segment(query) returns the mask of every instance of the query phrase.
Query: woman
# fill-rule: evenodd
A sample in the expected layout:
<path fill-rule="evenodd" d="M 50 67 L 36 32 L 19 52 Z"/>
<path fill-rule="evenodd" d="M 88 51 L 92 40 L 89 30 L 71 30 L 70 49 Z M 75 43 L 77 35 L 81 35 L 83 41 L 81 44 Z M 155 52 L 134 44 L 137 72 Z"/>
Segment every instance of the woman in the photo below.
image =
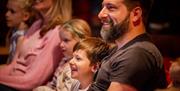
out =
<path fill-rule="evenodd" d="M 33 7 L 38 11 L 40 12 L 42 19 L 39 20 L 33 24 L 25 36 L 21 44 L 19 49 L 16 52 L 15 56 L 12 61 L 12 63 L 6 66 L 0 68 L 0 83 L 0 87 L 2 87 L 11 91 L 15 89 L 18 90 L 22 90 L 24 91 L 31 90 L 34 88 L 47 82 L 52 75 L 54 71 L 62 57 L 62 52 L 60 48 L 59 49 L 60 39 L 58 34 L 59 32 L 58 30 L 61 24 L 71 19 L 71 0 L 35 0 L 34 5 Z"/>

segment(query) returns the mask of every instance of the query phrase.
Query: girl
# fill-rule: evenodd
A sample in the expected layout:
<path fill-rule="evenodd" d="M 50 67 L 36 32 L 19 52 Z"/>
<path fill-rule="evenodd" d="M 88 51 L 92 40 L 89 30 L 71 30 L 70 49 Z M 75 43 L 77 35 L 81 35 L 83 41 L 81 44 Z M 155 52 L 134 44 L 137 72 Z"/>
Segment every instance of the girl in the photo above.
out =
<path fill-rule="evenodd" d="M 71 85 L 75 80 L 71 78 L 69 63 L 69 60 L 72 58 L 73 48 L 76 43 L 82 39 L 86 38 L 91 36 L 91 31 L 89 25 L 84 20 L 80 19 L 72 19 L 64 24 L 60 30 L 60 32 L 59 34 L 62 41 L 60 44 L 60 48 L 61 48 L 64 55 L 63 59 L 60 62 L 58 68 L 57 68 L 53 78 L 52 81 L 48 82 L 49 83 L 45 86 L 41 86 L 33 90 L 34 91 L 70 91 Z"/>
<path fill-rule="evenodd" d="M 11 63 L 6 66 L 2 67 L 0 70 L 0 83 L 1 83 L 0 87 L 5 87 L 5 91 L 7 91 L 12 88 L 17 90 L 26 91 L 30 91 L 34 88 L 40 85 L 47 83 L 48 80 L 52 77 L 53 73 L 58 65 L 60 59 L 62 59 L 63 55 L 62 56 L 62 51 L 59 47 L 59 45 L 61 41 L 59 37 L 59 29 L 63 23 L 71 19 L 71 0 L 30 0 L 33 1 L 33 8 L 35 8 L 41 14 L 42 18 L 35 22 L 33 24 L 30 28 L 26 33 L 20 46 L 16 52 Z"/>
<path fill-rule="evenodd" d="M 95 38 L 91 37 L 93 38 L 88 38 L 83 40 L 76 44 L 73 50 L 73 57 L 70 61 L 71 73 L 71 77 L 75 79 L 79 80 L 79 82 L 73 82 L 72 87 L 70 91 L 87 91 L 88 88 L 93 81 L 93 79 L 96 73 L 103 58 L 107 56 L 109 52 L 108 52 L 110 48 L 109 44 L 105 43 L 105 42 L 98 38 Z"/>
<path fill-rule="evenodd" d="M 21 40 L 22 42 L 22 39 L 25 33 L 31 25 L 35 20 L 35 12 L 32 8 L 31 5 L 32 7 L 32 2 L 30 2 L 27 0 L 8 0 L 7 7 L 8 11 L 7 9 L 6 15 L 7 25 L 10 29 L 10 31 L 8 32 L 12 33 L 11 36 L 10 40 L 10 44 L 9 55 L 7 63 L 10 63 L 11 62 L 13 57 L 15 53 L 16 48 L 19 46 L 20 42 Z"/>

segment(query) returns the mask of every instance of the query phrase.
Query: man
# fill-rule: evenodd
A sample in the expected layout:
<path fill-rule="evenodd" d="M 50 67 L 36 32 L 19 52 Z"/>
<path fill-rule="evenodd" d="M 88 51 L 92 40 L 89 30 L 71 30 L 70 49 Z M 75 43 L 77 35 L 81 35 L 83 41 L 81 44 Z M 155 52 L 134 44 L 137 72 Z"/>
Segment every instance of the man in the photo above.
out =
<path fill-rule="evenodd" d="M 96 79 L 96 82 L 91 85 L 88 91 L 144 91 L 152 91 L 157 88 L 166 88 L 165 72 L 164 71 L 162 58 L 160 53 L 156 47 L 151 43 L 150 39 L 146 33 L 145 26 L 148 14 L 152 4 L 152 0 L 103 0 L 102 6 L 102 10 L 100 12 L 98 16 L 103 24 L 102 28 L 101 33 L 102 38 L 109 42 L 114 42 L 117 46 L 117 48 L 114 48 L 111 53 L 102 63 Z"/>

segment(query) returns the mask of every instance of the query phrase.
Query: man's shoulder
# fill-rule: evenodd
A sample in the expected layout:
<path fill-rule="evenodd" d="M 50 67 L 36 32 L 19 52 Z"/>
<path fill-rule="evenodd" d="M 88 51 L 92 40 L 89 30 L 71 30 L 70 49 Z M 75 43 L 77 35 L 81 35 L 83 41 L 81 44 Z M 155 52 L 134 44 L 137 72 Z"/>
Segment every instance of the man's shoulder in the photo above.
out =
<path fill-rule="evenodd" d="M 156 57 L 159 56 L 157 57 L 161 57 L 161 54 L 158 48 L 151 42 L 147 41 L 142 41 L 144 42 L 138 42 L 131 46 L 130 48 L 135 49 L 141 49 L 143 52 L 143 49 L 145 53 L 146 52 Z"/>
<path fill-rule="evenodd" d="M 138 42 L 134 43 L 131 45 L 123 49 L 120 49 L 115 52 L 111 58 L 112 60 L 116 60 L 116 62 L 118 58 L 118 62 L 120 61 L 129 59 L 129 60 L 133 59 L 133 60 L 137 59 L 137 61 L 141 59 L 143 57 L 149 59 L 149 58 L 153 60 L 155 60 L 159 62 L 163 61 L 162 60 L 162 58 L 161 54 L 154 44 L 150 42 L 146 41 L 140 41 L 142 42 Z"/>
<path fill-rule="evenodd" d="M 125 48 L 116 50 L 117 51 L 113 54 L 116 55 L 121 55 L 126 53 L 127 52 L 146 52 L 155 53 L 159 53 L 159 51 L 153 43 L 146 41 L 142 41 L 144 42 L 136 42 Z"/>

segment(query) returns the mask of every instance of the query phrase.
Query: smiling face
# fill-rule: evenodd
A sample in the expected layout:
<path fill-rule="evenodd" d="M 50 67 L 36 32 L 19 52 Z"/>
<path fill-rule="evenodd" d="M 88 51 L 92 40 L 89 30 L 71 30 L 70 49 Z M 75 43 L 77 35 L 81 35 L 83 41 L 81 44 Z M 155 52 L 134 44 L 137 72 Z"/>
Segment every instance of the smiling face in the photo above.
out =
<path fill-rule="evenodd" d="M 107 28 L 111 27 L 110 24 L 110 18 L 109 18 L 110 16 L 113 20 L 114 25 L 115 24 L 120 23 L 126 18 L 129 12 L 128 11 L 126 5 L 122 2 L 125 0 L 104 0 L 102 4 L 102 8 L 98 15 L 98 16 L 100 19 L 103 25 L 102 27 L 105 29 L 109 29 Z"/>
<path fill-rule="evenodd" d="M 59 34 L 60 34 L 60 37 L 62 41 L 60 45 L 60 46 L 62 50 L 64 55 L 67 56 L 72 56 L 73 50 L 74 45 L 79 41 L 79 39 L 73 36 L 71 32 L 66 30 L 67 29 L 62 29 Z"/>
<path fill-rule="evenodd" d="M 118 37 L 123 35 L 127 30 L 128 32 L 129 22 L 129 12 L 126 6 L 123 2 L 123 0 L 104 0 L 102 4 L 102 8 L 98 16 L 100 19 L 103 25 L 102 24 L 101 34 L 102 38 L 108 41 L 114 40 L 118 38 Z"/>
<path fill-rule="evenodd" d="M 90 61 L 87 57 L 87 55 L 86 51 L 79 49 L 81 50 L 78 50 L 73 53 L 73 57 L 70 61 L 69 64 L 70 62 L 71 72 L 71 77 L 75 79 L 82 80 L 80 79 L 85 78 L 93 75 L 94 73 L 93 71 L 94 65 L 90 65 Z"/>
<path fill-rule="evenodd" d="M 20 4 L 19 6 L 19 2 L 18 4 L 15 0 L 9 0 L 7 6 L 8 11 L 6 13 L 7 26 L 9 27 L 13 27 L 17 28 L 20 24 L 20 23 L 25 20 L 23 20 L 24 16 L 24 12 L 22 8 L 21 10 Z"/>

